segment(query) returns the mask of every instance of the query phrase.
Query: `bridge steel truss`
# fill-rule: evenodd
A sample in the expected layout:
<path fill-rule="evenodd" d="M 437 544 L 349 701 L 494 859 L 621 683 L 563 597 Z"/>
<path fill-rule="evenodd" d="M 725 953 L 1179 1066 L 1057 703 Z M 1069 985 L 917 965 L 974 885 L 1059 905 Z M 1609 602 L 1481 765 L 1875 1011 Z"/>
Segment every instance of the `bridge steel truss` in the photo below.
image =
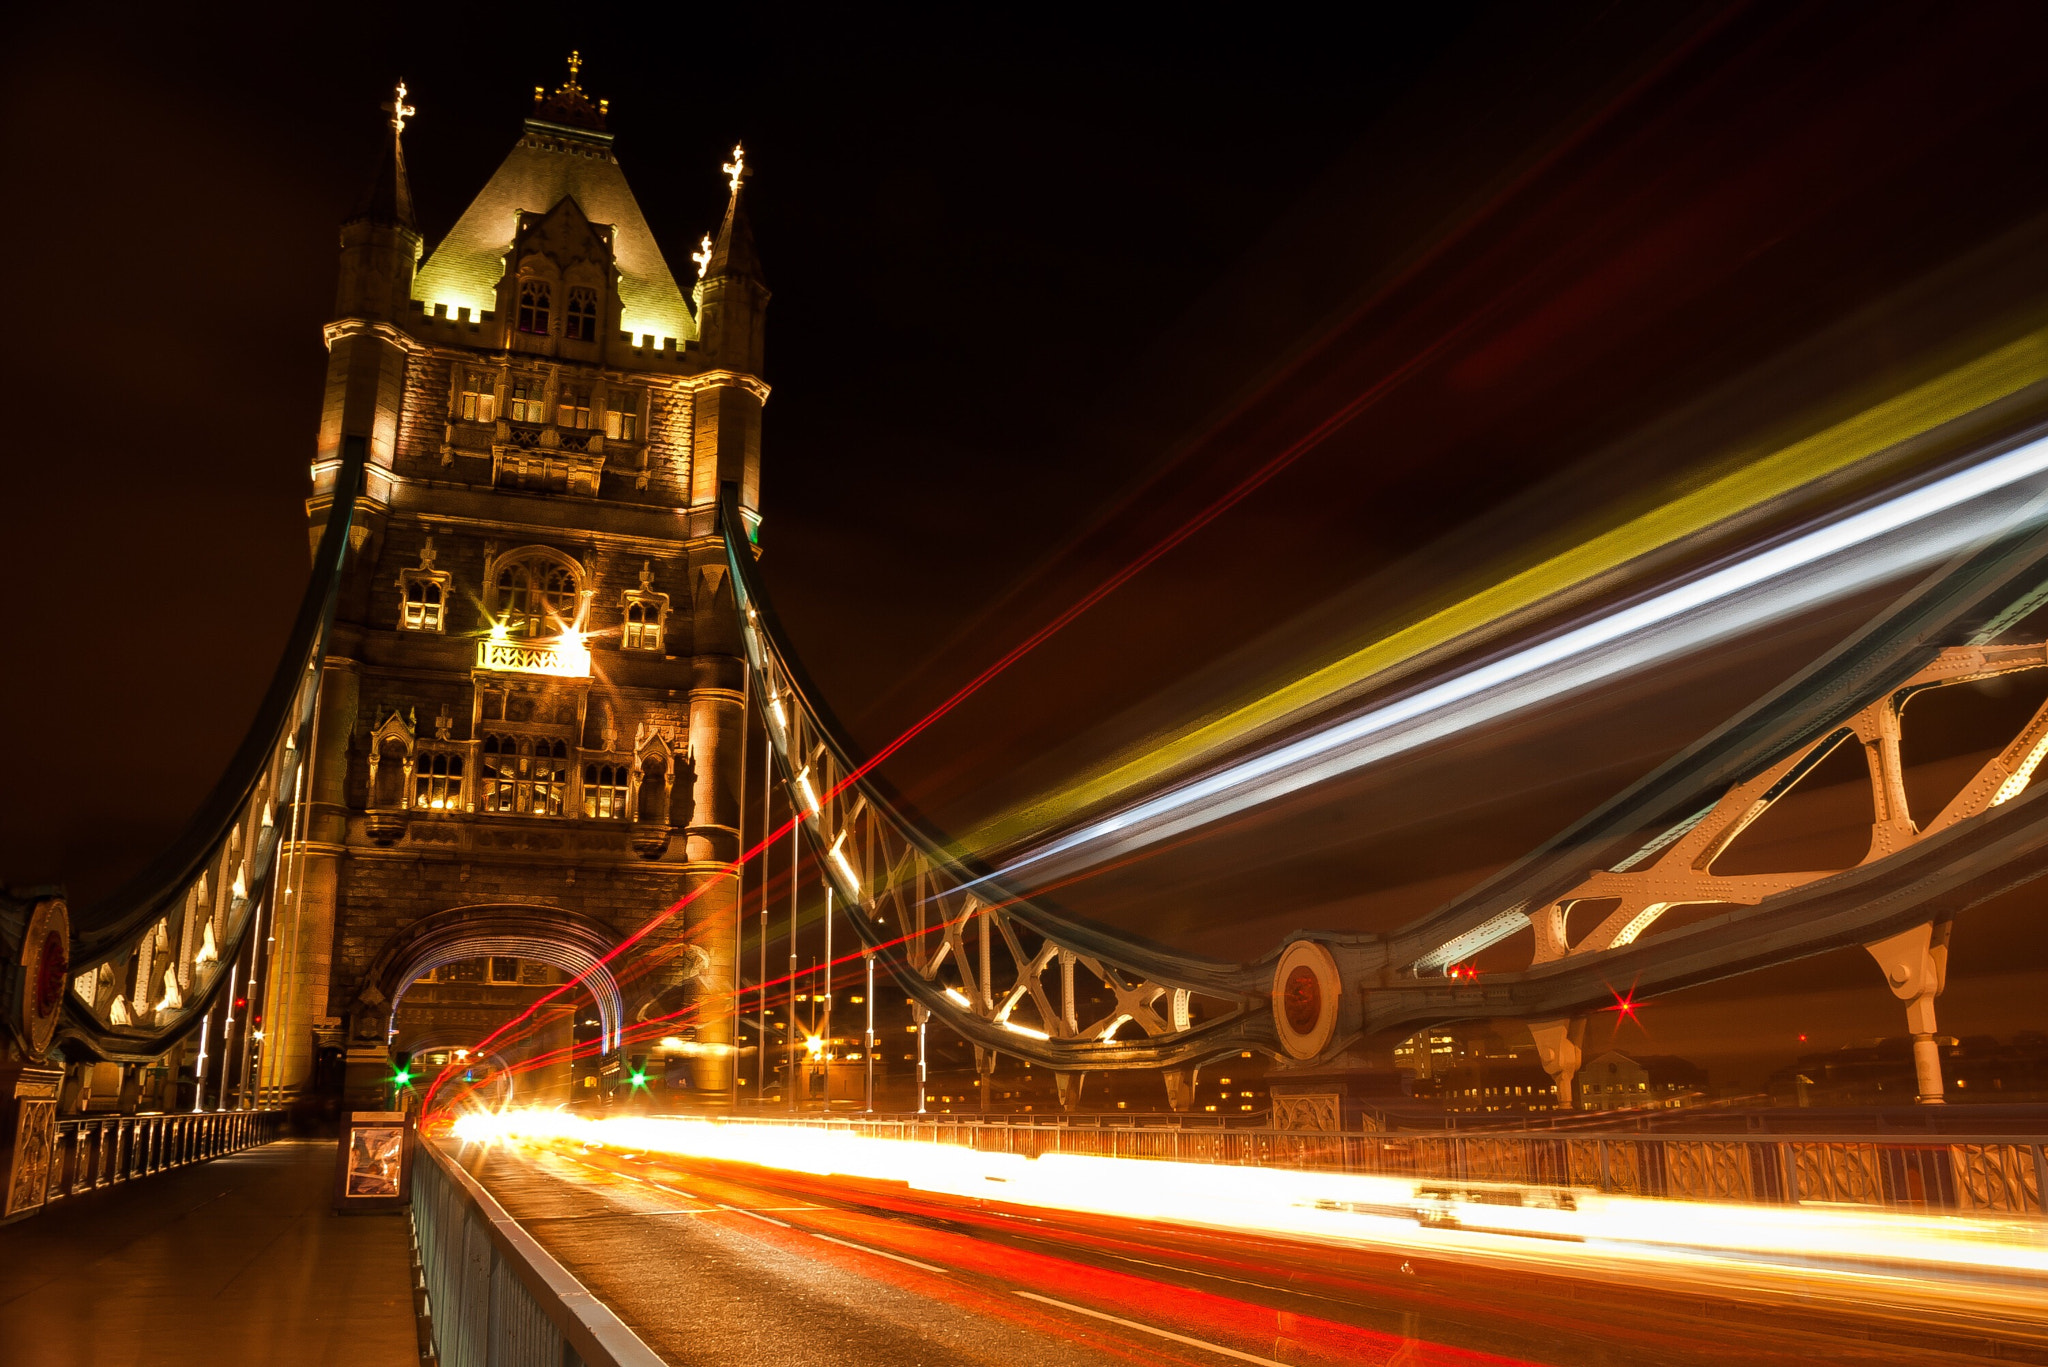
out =
<path fill-rule="evenodd" d="M 1182 954 L 1013 895 L 891 802 L 864 771 L 791 652 L 753 566 L 754 554 L 729 491 L 722 520 L 757 706 L 807 838 L 863 944 L 927 1014 L 977 1046 L 1066 1071 L 1144 1068 L 1179 1070 L 1250 1047 L 1312 1065 L 1340 1061 L 1359 1042 L 1386 1042 L 1450 1020 L 1525 1021 L 1567 1105 L 1585 1017 L 1614 1003 L 1615 982 L 1650 996 L 1859 944 L 1869 949 L 1908 1012 L 1926 1100 L 1939 1099 L 1932 1002 L 1942 988 L 1949 925 L 1958 914 L 2048 872 L 2048 797 L 2030 779 L 2048 751 L 2048 704 L 1923 827 L 1907 811 L 1899 744 L 1903 707 L 1917 692 L 2048 667 L 2048 642 L 2009 636 L 2048 596 L 2048 527 L 2037 517 L 1935 572 L 1847 641 L 1644 778 L 1477 888 L 1390 935 L 1300 932 L 1268 956 L 1247 965 Z M 1854 742 L 1866 755 L 1876 812 L 1865 857 L 1848 869 L 1718 876 L 1713 860 L 1838 746 Z M 1519 934 L 1530 937 L 1527 967 L 1471 981 L 1449 970 Z M 1106 987 L 1115 1009 L 1086 1020 L 1077 1008 L 1076 971 Z M 1565 932 L 1573 903 L 1615 901 L 1614 910 L 1575 942 Z M 1671 907 L 1723 903 L 1726 912 L 1646 937 Z"/>
<path fill-rule="evenodd" d="M 320 673 L 367 461 L 367 440 L 350 436 L 334 469 L 327 522 L 313 556 L 312 572 L 282 658 L 246 735 L 221 778 L 176 843 L 108 899 L 71 918 L 69 980 L 53 1041 L 66 1058 L 134 1064 L 153 1062 L 195 1031 L 227 992 L 246 949 L 262 950 L 264 929 L 275 920 L 281 895 L 279 855 L 306 800 Z M 254 966 L 262 956 L 251 952 L 244 961 Z M 275 976 L 274 954 L 264 971 Z"/>

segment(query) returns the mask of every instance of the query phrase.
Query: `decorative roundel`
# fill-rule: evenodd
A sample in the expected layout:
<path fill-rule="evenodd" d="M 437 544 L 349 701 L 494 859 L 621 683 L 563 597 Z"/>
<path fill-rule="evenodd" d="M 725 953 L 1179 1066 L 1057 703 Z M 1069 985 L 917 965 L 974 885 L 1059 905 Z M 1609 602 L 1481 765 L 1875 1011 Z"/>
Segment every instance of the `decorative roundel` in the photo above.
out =
<path fill-rule="evenodd" d="M 67 902 L 60 898 L 46 898 L 34 904 L 23 946 L 21 961 L 24 971 L 20 1028 L 32 1059 L 40 1059 L 47 1053 L 61 1014 L 63 994 L 69 979 L 69 923 Z"/>
<path fill-rule="evenodd" d="M 1281 1043 L 1291 1057 L 1304 1060 L 1316 1057 L 1327 1047 L 1336 1030 L 1341 992 L 1341 978 L 1336 960 L 1326 946 L 1313 940 L 1298 940 L 1286 947 L 1277 964 L 1272 995 L 1275 1018 Z"/>

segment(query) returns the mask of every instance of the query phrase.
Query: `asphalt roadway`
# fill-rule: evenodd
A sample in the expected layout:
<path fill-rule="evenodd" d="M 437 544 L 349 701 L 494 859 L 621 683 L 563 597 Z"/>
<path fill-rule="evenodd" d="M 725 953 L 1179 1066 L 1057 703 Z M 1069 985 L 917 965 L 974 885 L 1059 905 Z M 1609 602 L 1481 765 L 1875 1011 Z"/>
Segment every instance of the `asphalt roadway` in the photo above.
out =
<path fill-rule="evenodd" d="M 1853 1294 L 1817 1290 L 1796 1275 L 1708 1285 L 1689 1275 L 1609 1277 L 1547 1263 L 1540 1240 L 1502 1256 L 1329 1246 L 931 1196 L 894 1184 L 847 1181 L 738 1165 L 573 1148 L 468 1150 L 464 1160 L 515 1218 L 671 1364 L 1002 1364 L 1379 1364 L 1406 1367 L 1543 1362 L 1561 1367 L 1901 1364 L 2048 1362 L 2048 1311 L 1975 1304 L 1896 1274 L 1864 1278 Z"/>

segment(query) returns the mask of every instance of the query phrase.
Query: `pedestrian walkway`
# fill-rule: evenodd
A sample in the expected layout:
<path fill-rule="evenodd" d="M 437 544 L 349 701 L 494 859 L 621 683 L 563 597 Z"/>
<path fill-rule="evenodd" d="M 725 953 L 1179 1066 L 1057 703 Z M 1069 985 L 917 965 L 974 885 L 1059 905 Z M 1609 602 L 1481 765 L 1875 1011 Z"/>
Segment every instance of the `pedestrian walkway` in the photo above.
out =
<path fill-rule="evenodd" d="M 418 1367 L 406 1220 L 402 1214 L 341 1216 L 331 1213 L 334 1142 L 289 1140 L 82 1197 L 0 1231 L 0 1361 L 11 1367 L 372 1367 Z"/>

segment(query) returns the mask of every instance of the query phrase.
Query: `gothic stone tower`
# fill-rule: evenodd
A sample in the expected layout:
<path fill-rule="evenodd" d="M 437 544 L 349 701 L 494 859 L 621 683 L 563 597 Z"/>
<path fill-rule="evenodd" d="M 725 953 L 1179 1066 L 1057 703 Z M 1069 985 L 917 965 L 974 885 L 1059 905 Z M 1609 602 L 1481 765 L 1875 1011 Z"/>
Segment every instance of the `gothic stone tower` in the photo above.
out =
<path fill-rule="evenodd" d="M 763 286 L 744 206 L 744 157 L 736 148 L 724 224 L 698 255 L 693 299 L 686 299 L 627 185 L 606 130 L 606 103 L 585 96 L 573 57 L 567 84 L 536 99 L 517 144 L 456 225 L 424 260 L 400 143 L 409 109 L 400 85 L 380 172 L 341 234 L 340 280 L 309 512 L 315 540 L 325 522 L 345 437 L 367 438 L 370 466 L 323 676 L 311 795 L 303 828 L 285 850 L 291 891 L 280 904 L 265 1015 L 276 1027 L 265 1080 L 304 1100 L 333 1092 L 345 1051 L 351 1104 L 377 1104 L 392 1003 L 415 974 L 460 957 L 512 953 L 575 971 L 684 896 L 695 900 L 625 957 L 614 1012 L 628 1022 L 695 1004 L 692 1082 L 703 1100 L 721 1099 L 732 1078 L 729 1041 L 745 672 L 715 517 L 721 483 L 734 482 L 750 520 L 758 511 Z"/>

